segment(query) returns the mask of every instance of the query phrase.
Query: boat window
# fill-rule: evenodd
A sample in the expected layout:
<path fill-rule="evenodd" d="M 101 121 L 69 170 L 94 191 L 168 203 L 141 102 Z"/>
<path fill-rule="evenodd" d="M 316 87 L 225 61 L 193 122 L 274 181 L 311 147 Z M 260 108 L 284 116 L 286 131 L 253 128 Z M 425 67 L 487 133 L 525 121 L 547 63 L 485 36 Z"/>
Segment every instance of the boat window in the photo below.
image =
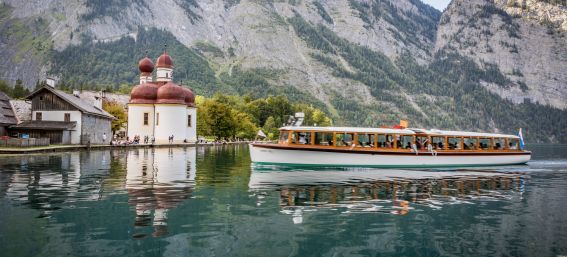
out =
<path fill-rule="evenodd" d="M 475 150 L 477 149 L 477 145 L 478 139 L 476 138 L 470 138 L 466 137 L 468 138 L 464 138 L 464 149 L 467 150 Z"/>
<path fill-rule="evenodd" d="M 393 148 L 393 141 L 394 143 L 393 136 L 391 135 L 378 135 L 378 147 L 381 148 Z"/>
<path fill-rule="evenodd" d="M 358 141 L 356 145 L 357 147 L 372 148 L 374 147 L 375 137 L 375 135 L 373 134 L 358 134 Z"/>
<path fill-rule="evenodd" d="M 448 140 L 448 148 L 451 150 L 458 150 L 462 149 L 461 146 L 462 138 L 458 137 L 449 137 Z"/>
<path fill-rule="evenodd" d="M 279 139 L 280 143 L 287 143 L 289 134 L 289 131 L 281 131 L 280 133 L 280 137 Z"/>
<path fill-rule="evenodd" d="M 504 150 L 505 144 L 505 140 L 502 138 L 494 138 L 493 141 L 494 144 L 493 147 L 494 150 Z"/>
<path fill-rule="evenodd" d="M 420 136 L 416 137 L 416 145 L 418 149 L 422 150 L 426 150 L 428 145 L 430 144 L 430 143 L 427 136 Z"/>
<path fill-rule="evenodd" d="M 312 143 L 311 142 L 311 132 L 294 132 L 292 138 L 292 143 L 295 144 L 300 144 L 304 145 Z"/>
<path fill-rule="evenodd" d="M 351 146 L 353 142 L 353 134 L 351 133 L 337 133 L 335 134 L 336 146 Z"/>
<path fill-rule="evenodd" d="M 433 149 L 438 150 L 443 150 L 445 146 L 445 138 L 440 136 L 433 136 L 435 137 L 431 137 L 431 140 L 433 145 Z"/>
<path fill-rule="evenodd" d="M 491 149 L 491 139 L 487 138 L 481 138 L 479 142 L 479 148 L 483 150 L 487 150 Z"/>
<path fill-rule="evenodd" d="M 405 135 L 397 135 L 398 139 L 397 140 L 397 148 L 400 149 L 411 149 L 411 145 L 413 142 L 413 136 Z"/>
<path fill-rule="evenodd" d="M 509 144 L 508 145 L 509 148 L 507 149 L 514 150 L 520 149 L 519 144 L 519 139 L 518 139 L 512 138 L 514 139 L 508 139 Z"/>
<path fill-rule="evenodd" d="M 316 132 L 315 135 L 315 143 L 316 145 L 327 146 L 332 146 L 333 142 L 333 134 L 331 133 L 320 132 Z"/>

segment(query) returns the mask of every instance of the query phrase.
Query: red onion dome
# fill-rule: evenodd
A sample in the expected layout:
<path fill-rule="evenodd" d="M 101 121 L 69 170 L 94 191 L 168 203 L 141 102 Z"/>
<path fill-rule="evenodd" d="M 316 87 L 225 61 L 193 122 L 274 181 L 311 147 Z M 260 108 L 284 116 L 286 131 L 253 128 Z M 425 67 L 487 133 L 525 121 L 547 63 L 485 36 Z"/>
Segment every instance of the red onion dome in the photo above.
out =
<path fill-rule="evenodd" d="M 147 83 L 143 83 L 145 84 L 135 86 L 132 90 L 130 94 L 130 99 L 129 103 L 138 104 L 151 104 L 155 103 L 157 96 L 158 90 L 158 86 L 154 84 Z"/>
<path fill-rule="evenodd" d="M 172 82 L 169 82 L 164 85 L 160 87 L 159 88 L 157 92 L 157 99 L 156 103 L 161 104 L 185 104 L 185 93 L 184 89 L 180 86 Z"/>
<path fill-rule="evenodd" d="M 139 68 L 140 72 L 145 73 L 152 73 L 154 69 L 154 64 L 151 59 L 150 60 L 147 56 L 139 61 Z"/>
<path fill-rule="evenodd" d="M 171 58 L 165 51 L 157 60 L 157 65 L 155 65 L 159 68 L 171 68 L 173 67 L 173 63 Z"/>
<path fill-rule="evenodd" d="M 185 93 L 185 104 L 188 106 L 194 107 L 195 105 L 195 97 L 191 89 L 184 87 L 182 87 Z"/>

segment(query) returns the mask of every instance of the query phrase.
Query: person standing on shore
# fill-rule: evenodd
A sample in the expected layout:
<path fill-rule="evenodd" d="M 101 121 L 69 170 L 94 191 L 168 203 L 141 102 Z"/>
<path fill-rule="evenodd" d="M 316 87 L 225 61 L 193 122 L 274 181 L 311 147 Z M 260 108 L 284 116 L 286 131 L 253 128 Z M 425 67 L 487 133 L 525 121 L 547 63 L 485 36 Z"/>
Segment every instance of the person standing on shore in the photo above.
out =
<path fill-rule="evenodd" d="M 106 137 L 107 139 L 106 133 L 103 133 L 102 137 L 103 143 L 103 145 L 106 141 Z"/>

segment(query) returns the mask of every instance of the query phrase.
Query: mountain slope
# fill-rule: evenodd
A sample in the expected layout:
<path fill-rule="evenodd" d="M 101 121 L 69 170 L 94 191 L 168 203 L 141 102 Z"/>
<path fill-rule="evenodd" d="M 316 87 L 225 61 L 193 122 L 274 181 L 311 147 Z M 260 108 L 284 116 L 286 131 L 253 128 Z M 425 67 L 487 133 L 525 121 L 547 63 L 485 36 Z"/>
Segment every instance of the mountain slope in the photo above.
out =
<path fill-rule="evenodd" d="M 24 81 L 31 86 L 46 73 L 59 76 L 66 85 L 88 88 L 99 87 L 123 88 L 134 85 L 137 79 L 136 62 L 147 51 L 155 59 L 166 43 L 176 65 L 175 79 L 195 89 L 198 94 L 210 95 L 218 91 L 259 96 L 283 94 L 327 110 L 338 125 L 376 126 L 397 123 L 399 119 L 409 119 L 412 126 L 495 131 L 512 133 L 522 126 L 532 141 L 566 141 L 567 135 L 560 128 L 566 125 L 567 111 L 529 102 L 525 98 L 563 108 L 565 101 L 562 72 L 555 68 L 550 78 L 557 77 L 559 85 L 549 83 L 558 93 L 552 95 L 532 77 L 548 78 L 533 71 L 512 69 L 512 76 L 506 63 L 517 63 L 511 54 L 502 53 L 494 56 L 486 54 L 481 58 L 456 43 L 475 36 L 475 5 L 470 7 L 472 15 L 455 10 L 458 0 L 441 18 L 441 13 L 417 0 L 334 0 L 330 1 L 226 0 L 193 1 L 189 0 L 111 0 L 112 4 L 99 0 L 65 1 L 23 1 L 9 0 L 3 8 L 7 14 L 0 24 L 10 21 L 32 21 L 41 16 L 45 24 L 42 34 L 51 37 L 54 51 L 42 52 L 36 60 L 37 65 L 31 65 Z M 517 25 L 503 26 L 500 9 L 496 9 L 495 14 L 482 19 L 480 24 L 488 23 L 500 29 L 498 38 L 515 43 L 518 50 L 527 55 L 521 41 L 506 33 L 515 31 Z M 24 73 L 4 71 L 9 79 L 21 77 Z M 15 67 L 14 54 L 5 53 L 4 57 Z M 560 57 L 552 60 L 555 66 L 566 63 Z M 500 8 L 498 4 L 482 1 L 482 5 Z M 543 46 L 540 51 L 553 51 Z M 524 23 L 521 19 L 513 23 Z"/>
<path fill-rule="evenodd" d="M 507 81 L 500 85 L 493 83 L 482 83 L 484 87 L 493 92 L 516 103 L 521 103 L 526 99 L 564 109 L 567 107 L 567 45 L 567 7 L 555 4 L 531 0 L 527 1 L 511 0 L 504 1 L 472 0 L 454 0 L 447 8 L 441 20 L 437 37 L 436 48 L 471 58 L 479 65 L 486 67 L 494 65 L 502 71 Z"/>

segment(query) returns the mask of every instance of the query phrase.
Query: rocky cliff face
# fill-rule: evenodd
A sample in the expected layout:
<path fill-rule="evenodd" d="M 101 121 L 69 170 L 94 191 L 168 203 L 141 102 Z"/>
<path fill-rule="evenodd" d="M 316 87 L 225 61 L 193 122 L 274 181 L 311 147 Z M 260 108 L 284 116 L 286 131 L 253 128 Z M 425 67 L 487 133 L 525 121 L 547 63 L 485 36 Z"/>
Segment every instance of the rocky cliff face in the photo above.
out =
<path fill-rule="evenodd" d="M 497 85 L 493 83 L 482 83 L 487 89 L 515 102 L 520 104 L 525 99 L 562 108 L 567 107 L 567 42 L 567 7 L 540 1 L 532 1 L 500 0 L 496 1 L 484 0 L 454 0 L 448 7 L 442 16 L 437 35 L 436 50 L 454 52 L 472 59 L 479 65 L 484 66 L 496 65 L 509 81 L 503 85 Z"/>

